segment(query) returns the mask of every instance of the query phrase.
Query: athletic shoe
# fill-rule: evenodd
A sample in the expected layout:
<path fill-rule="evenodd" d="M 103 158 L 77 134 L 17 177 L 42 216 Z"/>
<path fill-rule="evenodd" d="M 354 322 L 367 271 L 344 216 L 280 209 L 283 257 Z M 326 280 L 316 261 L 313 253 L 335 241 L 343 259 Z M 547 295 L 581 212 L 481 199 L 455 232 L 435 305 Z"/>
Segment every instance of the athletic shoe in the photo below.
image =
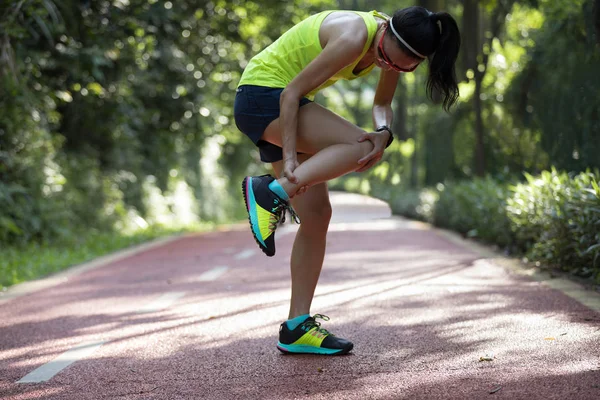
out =
<path fill-rule="evenodd" d="M 294 329 L 290 330 L 285 322 L 280 326 L 278 348 L 282 353 L 307 354 L 338 355 L 346 354 L 353 349 L 353 343 L 347 340 L 337 337 L 325 329 L 320 327 L 320 323 L 314 319 L 319 318 L 328 321 L 329 317 L 320 314 L 316 314 L 309 318 Z"/>
<path fill-rule="evenodd" d="M 300 223 L 298 217 L 288 202 L 282 199 L 278 196 L 269 188 L 269 184 L 275 179 L 269 175 L 263 175 L 256 177 L 245 177 L 242 184 L 244 199 L 248 213 L 250 225 L 254 238 L 261 249 L 266 255 L 272 257 L 275 253 L 275 237 L 274 233 L 277 228 L 278 223 L 284 224 L 286 210 L 289 211 L 296 223 Z"/>

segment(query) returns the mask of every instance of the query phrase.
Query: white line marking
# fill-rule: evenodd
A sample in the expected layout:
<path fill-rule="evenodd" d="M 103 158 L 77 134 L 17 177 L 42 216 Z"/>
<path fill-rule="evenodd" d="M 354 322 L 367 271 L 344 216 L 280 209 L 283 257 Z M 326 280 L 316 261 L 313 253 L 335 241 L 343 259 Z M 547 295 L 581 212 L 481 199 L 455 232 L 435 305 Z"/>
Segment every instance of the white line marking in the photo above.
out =
<path fill-rule="evenodd" d="M 49 380 L 58 373 L 73 363 L 89 356 L 102 345 L 106 342 L 102 341 L 100 342 L 88 342 L 79 345 L 68 350 L 49 362 L 37 368 L 18 381 L 16 383 L 34 383 L 45 382 Z"/>
<path fill-rule="evenodd" d="M 239 253 L 234 257 L 236 260 L 240 260 L 248 258 L 254 255 L 256 252 L 255 250 L 247 249 Z"/>
<path fill-rule="evenodd" d="M 177 300 L 185 295 L 185 292 L 168 292 L 159 297 L 138 310 L 138 313 L 145 313 L 158 311 L 168 307 L 177 301 Z"/>
<path fill-rule="evenodd" d="M 205 272 L 199 276 L 198 281 L 213 281 L 215 280 L 228 271 L 229 267 L 225 266 L 219 266 Z"/>

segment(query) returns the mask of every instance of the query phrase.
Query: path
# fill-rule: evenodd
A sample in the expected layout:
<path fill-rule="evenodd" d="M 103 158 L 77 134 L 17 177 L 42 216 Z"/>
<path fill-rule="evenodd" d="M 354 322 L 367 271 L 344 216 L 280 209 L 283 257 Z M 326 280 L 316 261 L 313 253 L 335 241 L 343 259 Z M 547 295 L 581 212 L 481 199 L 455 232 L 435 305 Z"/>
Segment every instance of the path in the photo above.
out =
<path fill-rule="evenodd" d="M 502 263 L 423 224 L 389 217 L 389 209 L 381 202 L 354 195 L 334 194 L 334 218 L 328 238 L 328 253 L 312 310 L 332 317 L 326 327 L 356 344 L 348 357 L 284 356 L 275 349 L 278 326 L 287 314 L 289 291 L 289 272 L 286 263 L 292 246 L 294 227 L 287 226 L 277 233 L 278 256 L 269 259 L 259 252 L 245 225 L 217 232 L 187 236 L 73 276 L 64 282 L 0 303 L 0 397 L 7 399 L 288 399 L 600 399 L 600 306 L 595 311 L 543 282 L 513 272 Z M 593 308 L 598 295 L 588 294 Z"/>

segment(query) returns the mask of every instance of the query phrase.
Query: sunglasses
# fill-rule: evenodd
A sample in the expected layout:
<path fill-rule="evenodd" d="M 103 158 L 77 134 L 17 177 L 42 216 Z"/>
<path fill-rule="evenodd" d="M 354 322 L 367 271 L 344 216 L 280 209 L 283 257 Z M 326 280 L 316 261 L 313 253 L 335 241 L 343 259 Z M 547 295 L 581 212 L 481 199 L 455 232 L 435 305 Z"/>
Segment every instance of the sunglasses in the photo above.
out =
<path fill-rule="evenodd" d="M 403 68 L 398 66 L 394 64 L 384 51 L 383 46 L 383 40 L 387 32 L 388 26 L 382 35 L 378 45 L 378 53 L 382 61 L 388 66 L 392 69 L 397 72 L 413 72 L 420 64 L 420 63 L 409 69 Z"/>

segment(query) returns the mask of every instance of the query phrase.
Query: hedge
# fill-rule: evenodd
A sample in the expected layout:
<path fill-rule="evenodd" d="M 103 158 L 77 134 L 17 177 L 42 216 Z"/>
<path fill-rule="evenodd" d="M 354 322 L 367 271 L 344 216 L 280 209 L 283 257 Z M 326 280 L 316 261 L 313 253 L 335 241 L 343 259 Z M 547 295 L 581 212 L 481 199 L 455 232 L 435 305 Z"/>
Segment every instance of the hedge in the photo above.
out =
<path fill-rule="evenodd" d="M 433 188 L 394 191 L 388 200 L 394 213 L 429 222 L 435 225 L 457 231 L 467 236 L 497 245 L 513 254 L 523 254 L 529 259 L 600 283 L 600 176 L 599 171 L 570 174 L 553 169 L 536 176 L 525 174 L 526 181 L 517 183 L 503 183 L 490 178 L 440 184 Z"/>

